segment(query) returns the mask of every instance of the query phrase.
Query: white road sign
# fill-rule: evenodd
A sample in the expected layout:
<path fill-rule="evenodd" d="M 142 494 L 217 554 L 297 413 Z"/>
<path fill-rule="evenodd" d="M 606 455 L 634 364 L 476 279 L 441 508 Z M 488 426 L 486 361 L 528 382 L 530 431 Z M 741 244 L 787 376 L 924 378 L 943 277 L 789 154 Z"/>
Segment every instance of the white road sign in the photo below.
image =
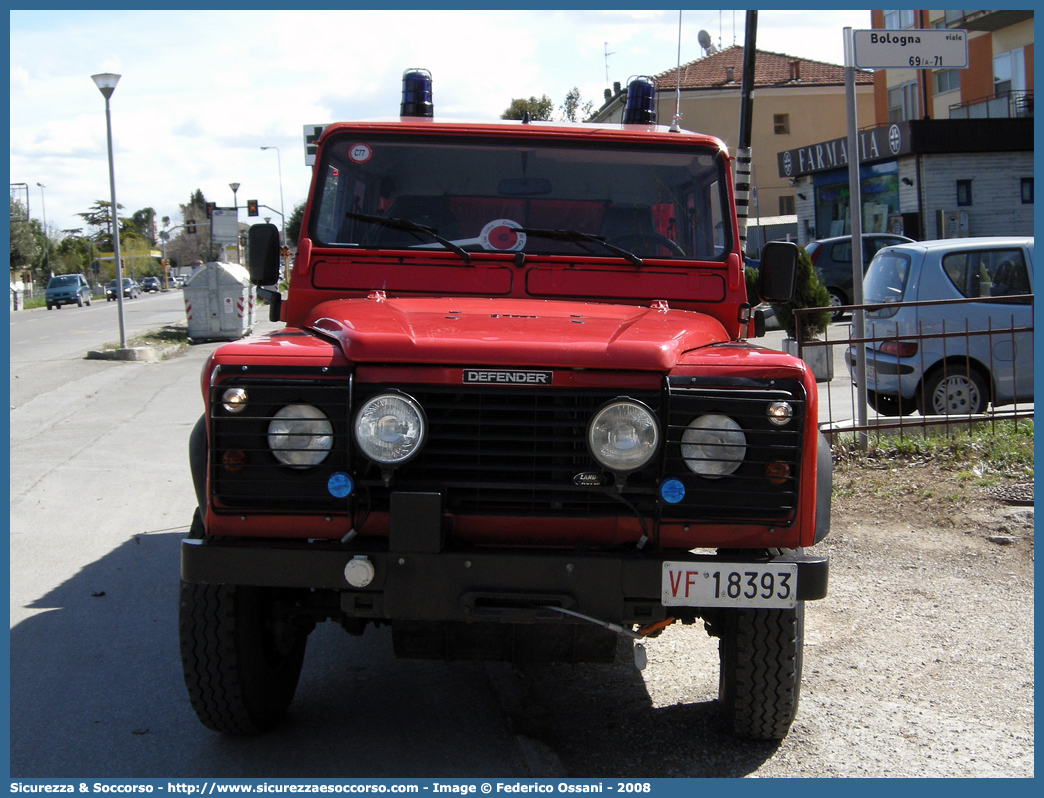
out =
<path fill-rule="evenodd" d="M 226 245 L 237 245 L 239 239 L 237 213 L 237 208 L 216 208 L 212 211 L 211 222 L 211 241 Z"/>
<path fill-rule="evenodd" d="M 907 29 L 903 30 L 853 30 L 855 68 L 920 68 L 924 69 L 963 68 L 968 67 L 968 39 L 966 31 L 945 29 Z"/>

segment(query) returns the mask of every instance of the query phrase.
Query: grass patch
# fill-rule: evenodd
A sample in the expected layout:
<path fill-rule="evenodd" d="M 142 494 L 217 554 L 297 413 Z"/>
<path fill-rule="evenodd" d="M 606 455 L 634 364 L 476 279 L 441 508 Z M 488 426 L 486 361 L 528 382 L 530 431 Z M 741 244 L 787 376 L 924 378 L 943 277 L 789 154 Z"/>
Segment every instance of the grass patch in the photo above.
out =
<path fill-rule="evenodd" d="M 163 358 L 175 357 L 189 347 L 189 341 L 187 331 L 187 323 L 176 323 L 143 333 L 127 340 L 127 348 L 146 347 L 152 347 L 161 348 Z M 107 350 L 119 348 L 119 343 L 111 342 L 104 345 L 102 349 Z"/>
<path fill-rule="evenodd" d="M 944 466 L 952 466 L 961 480 L 979 480 L 982 485 L 991 483 L 991 475 L 1002 475 L 1032 479 L 1034 472 L 1034 424 L 1032 420 L 1021 419 L 1017 422 L 1001 421 L 993 425 L 985 424 L 951 435 L 908 436 L 900 439 L 884 438 L 870 442 L 868 450 L 863 453 L 851 443 L 842 442 L 834 448 L 835 465 L 839 471 L 885 466 L 896 467 L 920 465 L 929 462 Z"/>

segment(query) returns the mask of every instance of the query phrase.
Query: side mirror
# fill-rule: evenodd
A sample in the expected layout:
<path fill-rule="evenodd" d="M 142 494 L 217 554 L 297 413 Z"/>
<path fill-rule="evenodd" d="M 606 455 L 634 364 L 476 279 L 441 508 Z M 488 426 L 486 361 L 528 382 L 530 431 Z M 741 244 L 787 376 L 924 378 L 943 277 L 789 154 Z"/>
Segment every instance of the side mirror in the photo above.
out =
<path fill-rule="evenodd" d="M 258 286 L 274 285 L 279 279 L 279 255 L 280 249 L 279 230 L 274 224 L 257 224 L 250 227 L 248 241 L 248 269 L 251 282 Z"/>
<path fill-rule="evenodd" d="M 758 293 L 761 300 L 768 303 L 782 303 L 789 302 L 795 294 L 797 266 L 799 251 L 798 247 L 794 242 L 773 241 L 765 244 L 761 252 L 758 285 Z"/>

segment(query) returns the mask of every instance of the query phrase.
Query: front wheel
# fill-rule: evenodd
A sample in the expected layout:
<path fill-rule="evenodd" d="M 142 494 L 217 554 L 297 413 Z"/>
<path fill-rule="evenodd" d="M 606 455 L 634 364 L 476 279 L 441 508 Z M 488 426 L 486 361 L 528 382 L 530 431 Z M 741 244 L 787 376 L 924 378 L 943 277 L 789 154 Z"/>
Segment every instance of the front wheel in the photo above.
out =
<path fill-rule="evenodd" d="M 719 702 L 723 720 L 736 736 L 754 739 L 782 739 L 788 732 L 798 707 L 802 666 L 804 603 L 800 601 L 794 609 L 748 609 L 726 610 L 720 615 L 719 663 Z"/>
<path fill-rule="evenodd" d="M 204 726 L 221 733 L 238 735 L 255 734 L 269 730 L 282 720 L 295 693 L 302 665 L 309 629 L 299 627 L 290 611 L 293 595 L 287 591 L 245 586 L 195 584 L 181 582 L 179 614 L 180 646 L 184 677 L 193 709 Z"/>

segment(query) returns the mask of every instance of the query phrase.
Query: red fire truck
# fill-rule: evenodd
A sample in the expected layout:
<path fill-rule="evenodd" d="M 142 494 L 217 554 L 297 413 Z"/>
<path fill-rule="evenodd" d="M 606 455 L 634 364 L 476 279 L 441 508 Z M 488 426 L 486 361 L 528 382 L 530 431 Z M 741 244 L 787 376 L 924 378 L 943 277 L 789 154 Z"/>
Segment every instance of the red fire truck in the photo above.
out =
<path fill-rule="evenodd" d="M 742 737 L 781 738 L 797 710 L 802 660 L 804 602 L 826 596 L 828 558 L 805 551 L 829 531 L 830 450 L 818 431 L 816 382 L 801 360 L 750 343 L 760 327 L 746 289 L 729 154 L 721 140 L 656 123 L 638 90 L 623 124 L 440 121 L 432 112 L 430 74 L 411 70 L 404 78 L 402 115 L 394 120 L 330 124 L 321 133 L 297 251 L 285 293 L 278 290 L 281 242 L 275 225 L 255 225 L 249 235 L 249 274 L 282 326 L 274 333 L 223 344 L 208 358 L 201 378 L 205 412 L 190 439 L 190 464 L 199 506 L 181 553 L 180 641 L 185 679 L 193 707 L 204 726 L 229 734 L 257 733 L 279 723 L 294 695 L 309 633 L 319 621 L 334 621 L 353 635 L 387 624 L 400 657 L 548 662 L 609 662 L 631 640 L 641 661 L 641 638 L 699 621 L 720 641 L 720 707 L 728 728 Z M 793 290 L 797 247 L 779 241 L 762 249 L 759 284 L 762 299 L 785 302 Z"/>

